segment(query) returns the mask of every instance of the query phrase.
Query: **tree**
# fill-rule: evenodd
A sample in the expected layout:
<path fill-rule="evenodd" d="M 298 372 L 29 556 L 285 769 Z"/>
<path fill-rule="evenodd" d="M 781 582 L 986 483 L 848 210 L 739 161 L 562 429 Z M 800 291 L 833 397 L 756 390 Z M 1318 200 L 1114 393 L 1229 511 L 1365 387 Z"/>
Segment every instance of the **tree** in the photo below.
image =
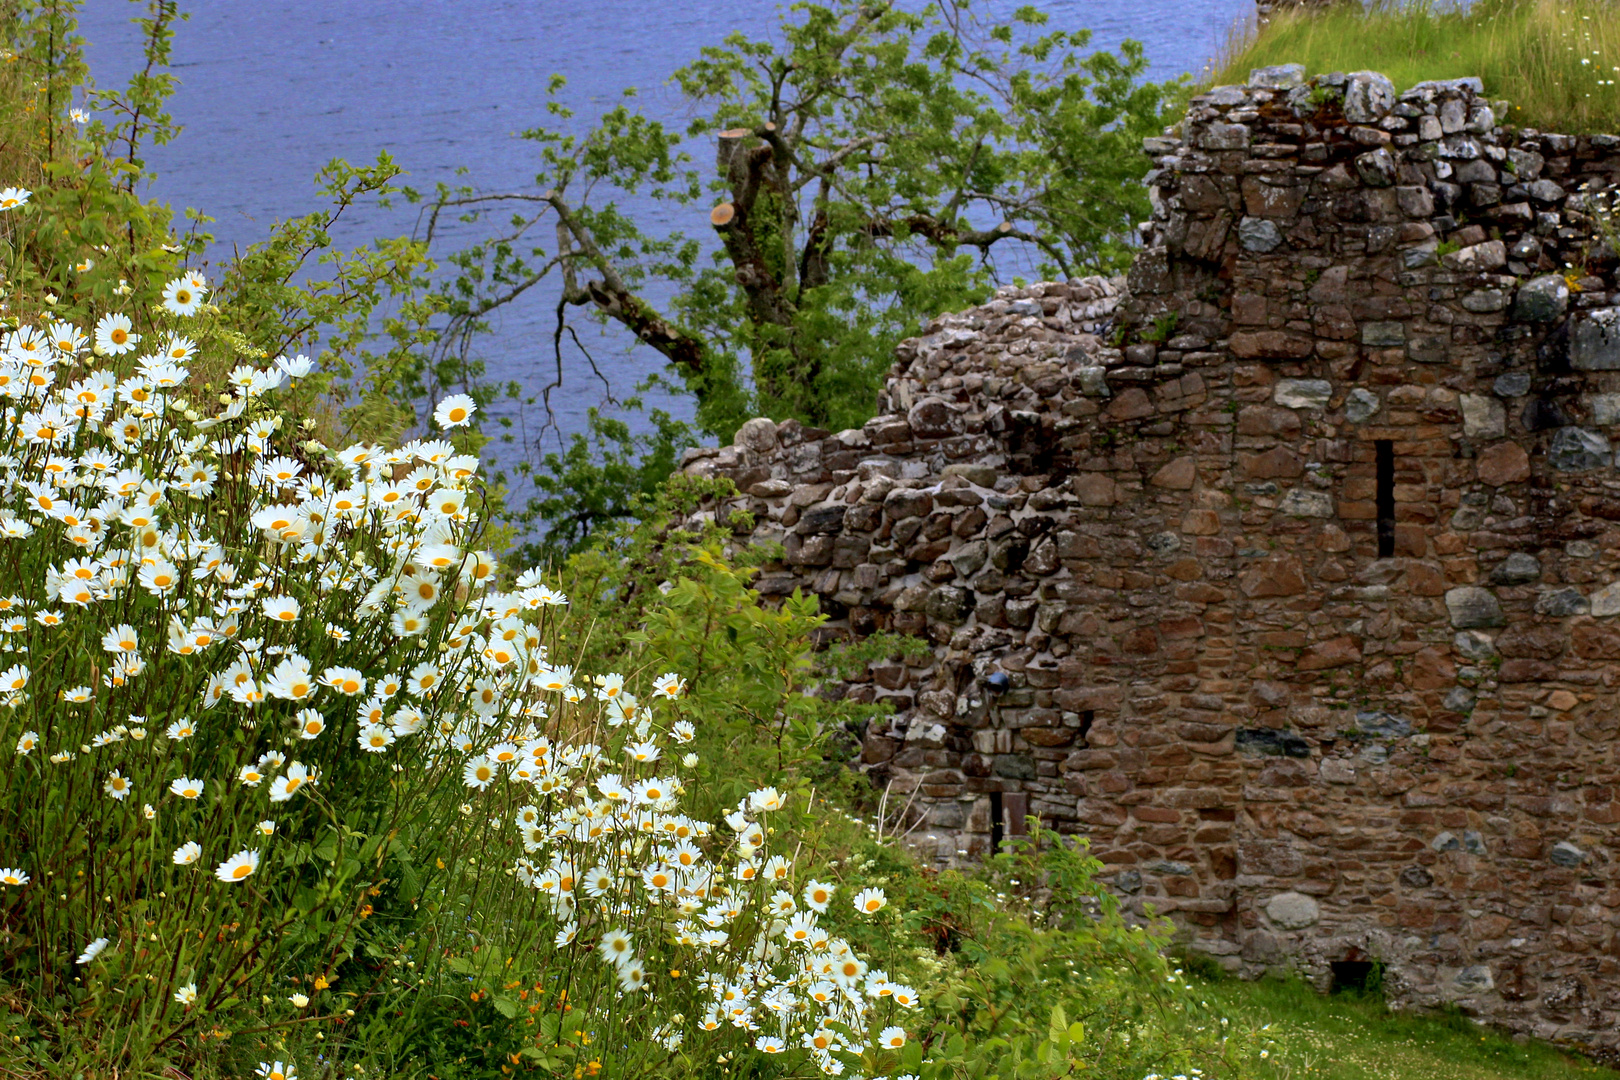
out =
<path fill-rule="evenodd" d="M 570 310 L 582 309 L 653 347 L 697 400 L 698 425 L 725 439 L 746 419 L 762 414 L 833 427 L 854 426 L 869 418 L 895 343 L 933 315 L 981 301 L 992 286 L 1015 272 L 1064 276 L 1119 268 L 1129 256 L 1134 223 L 1147 212 L 1140 139 L 1159 132 L 1177 85 L 1140 82 L 1147 65 L 1139 44 L 1083 56 L 1089 31 L 1049 31 L 1045 14 L 1025 7 L 1004 25 L 979 22 L 965 0 L 938 0 L 917 12 L 886 2 L 832 1 L 794 4 L 773 41 L 736 32 L 673 75 L 696 117 L 679 130 L 637 109 L 634 92 L 584 135 L 562 130 L 572 115 L 558 98 L 564 83 L 556 78 L 547 108 L 556 125 L 524 132 L 541 150 L 534 191 L 491 194 L 441 185 L 427 207 L 425 240 L 436 241 L 449 214 L 473 221 L 516 207 L 503 233 L 447 259 L 457 273 L 443 290 L 448 322 L 439 336 L 432 368 L 451 381 L 470 361 L 471 340 L 489 315 L 552 275 L 561 280 L 554 340 L 559 384 Z M 626 193 L 644 193 L 707 213 L 710 240 L 647 234 L 614 200 Z M 673 289 L 661 308 L 648 293 Z"/>

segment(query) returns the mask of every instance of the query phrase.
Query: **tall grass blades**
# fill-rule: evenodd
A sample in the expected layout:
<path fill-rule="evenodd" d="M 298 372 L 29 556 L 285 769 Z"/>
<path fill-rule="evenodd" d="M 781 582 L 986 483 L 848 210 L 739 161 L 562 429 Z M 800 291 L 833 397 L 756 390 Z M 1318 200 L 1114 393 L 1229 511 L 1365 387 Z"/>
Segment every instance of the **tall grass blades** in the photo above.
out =
<path fill-rule="evenodd" d="M 1502 121 L 1562 133 L 1620 132 L 1620 6 L 1606 0 L 1477 0 L 1466 7 L 1427 0 L 1376 0 L 1364 9 L 1355 4 L 1279 11 L 1264 28 L 1249 24 L 1236 31 L 1216 64 L 1213 84 L 1243 83 L 1252 68 L 1285 63 L 1303 63 L 1309 75 L 1372 69 L 1385 73 L 1402 89 L 1425 80 L 1480 76 L 1490 97 L 1507 99 L 1512 106 Z"/>

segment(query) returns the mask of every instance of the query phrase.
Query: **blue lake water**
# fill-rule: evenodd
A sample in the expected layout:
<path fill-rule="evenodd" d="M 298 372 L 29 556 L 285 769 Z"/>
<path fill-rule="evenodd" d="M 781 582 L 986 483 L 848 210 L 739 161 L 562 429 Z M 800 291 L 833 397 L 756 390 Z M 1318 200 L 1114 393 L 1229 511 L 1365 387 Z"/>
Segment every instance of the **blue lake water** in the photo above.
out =
<path fill-rule="evenodd" d="M 680 3 L 604 0 L 181 0 L 192 17 L 176 31 L 174 70 L 181 81 L 170 110 L 186 130 L 177 140 L 148 154 L 157 176 L 150 193 L 176 206 L 199 208 L 216 219 L 214 258 L 262 238 L 274 221 L 317 209 L 312 176 L 331 157 L 368 162 L 385 149 L 410 173 L 409 182 L 425 189 L 467 167 L 467 181 L 487 191 L 533 189 L 533 148 L 514 133 L 541 123 L 546 82 L 554 72 L 568 77 L 567 99 L 586 120 L 616 103 L 624 86 L 639 86 L 648 111 L 679 113 L 682 102 L 665 84 L 670 72 L 734 29 L 760 37 L 776 24 L 776 0 L 686 0 Z M 1093 30 L 1095 46 L 1113 48 L 1128 37 L 1144 42 L 1155 80 L 1203 69 L 1236 20 L 1252 11 L 1252 0 L 1051 0 L 1043 4 L 1056 28 Z M 556 296 L 539 289 L 503 314 L 480 349 L 492 376 L 539 389 L 554 373 L 550 337 Z M 94 74 L 101 85 L 121 84 L 139 61 L 139 31 L 128 21 L 144 7 L 119 0 L 87 0 L 80 20 Z M 615 333 L 589 334 L 581 333 L 618 393 L 660 366 L 658 356 Z M 570 351 L 550 445 L 562 434 L 583 429 L 586 408 L 603 403 L 603 390 L 579 355 Z M 412 230 L 415 208 L 370 208 L 351 214 L 335 233 L 343 246 Z M 636 207 L 655 230 L 671 226 L 705 234 L 706 220 L 676 221 L 658 205 Z M 988 0 L 981 11 L 1008 12 L 1026 0 Z M 679 416 L 691 413 L 679 398 L 656 401 Z M 531 436 L 544 416 L 523 409 Z M 518 460 L 515 446 L 496 454 L 503 465 Z"/>

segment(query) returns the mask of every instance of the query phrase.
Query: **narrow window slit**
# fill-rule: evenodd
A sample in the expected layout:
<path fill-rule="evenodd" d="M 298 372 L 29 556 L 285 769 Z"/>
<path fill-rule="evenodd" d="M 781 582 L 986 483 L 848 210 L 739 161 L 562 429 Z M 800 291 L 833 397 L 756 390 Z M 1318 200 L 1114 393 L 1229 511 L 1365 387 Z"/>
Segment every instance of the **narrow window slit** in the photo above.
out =
<path fill-rule="evenodd" d="M 1375 445 L 1376 467 L 1376 503 L 1378 558 L 1389 558 L 1395 554 L 1394 458 L 1392 440 L 1376 440 Z"/>
<path fill-rule="evenodd" d="M 992 855 L 999 852 L 1004 833 L 1004 823 L 1002 793 L 998 791 L 990 792 L 991 842 L 990 851 Z"/>

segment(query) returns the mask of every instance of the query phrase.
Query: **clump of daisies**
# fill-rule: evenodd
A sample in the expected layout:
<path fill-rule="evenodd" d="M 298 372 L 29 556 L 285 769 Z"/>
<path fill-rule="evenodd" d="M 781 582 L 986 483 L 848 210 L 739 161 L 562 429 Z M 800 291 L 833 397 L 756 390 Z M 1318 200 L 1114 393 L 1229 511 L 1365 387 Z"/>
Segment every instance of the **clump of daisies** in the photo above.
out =
<path fill-rule="evenodd" d="M 918 997 L 822 925 L 837 888 L 802 875 L 788 831 L 771 826 L 789 799 L 771 786 L 752 792 L 716 822 L 689 813 L 695 729 L 681 711 L 687 684 L 673 671 L 640 686 L 617 672 L 586 676 L 556 646 L 568 599 L 530 571 L 501 588 L 498 563 L 481 545 L 479 462 L 443 437 L 332 449 L 305 438 L 281 404 L 283 389 L 312 369 L 305 356 L 236 364 L 220 386 L 200 386 L 190 366 L 217 346 L 191 327 L 209 290 L 200 274 L 171 280 L 154 312 L 105 311 L 92 325 L 13 325 L 0 340 L 0 560 L 0 746 L 12 747 L 0 796 L 0 966 L 16 971 L 4 949 L 27 951 L 36 1001 L 51 1002 L 76 983 L 99 1002 L 96 1024 L 140 1035 L 122 1041 L 129 1063 L 207 1017 L 276 1002 L 342 1015 L 334 985 L 364 987 L 366 1005 L 411 1017 L 410 1000 L 465 995 L 468 978 L 502 986 L 517 969 L 536 980 L 535 1023 L 583 1010 L 618 1027 L 595 1044 L 626 1059 L 619 1074 L 697 1047 L 791 1055 L 832 1076 L 854 1067 L 873 1074 L 906 1040 L 903 1017 Z M 476 405 L 460 395 L 438 402 L 433 423 L 446 433 L 469 422 Z M 871 888 L 845 898 L 860 918 L 880 917 L 887 899 Z M 561 1046 L 575 1024 L 538 1026 Z"/>

